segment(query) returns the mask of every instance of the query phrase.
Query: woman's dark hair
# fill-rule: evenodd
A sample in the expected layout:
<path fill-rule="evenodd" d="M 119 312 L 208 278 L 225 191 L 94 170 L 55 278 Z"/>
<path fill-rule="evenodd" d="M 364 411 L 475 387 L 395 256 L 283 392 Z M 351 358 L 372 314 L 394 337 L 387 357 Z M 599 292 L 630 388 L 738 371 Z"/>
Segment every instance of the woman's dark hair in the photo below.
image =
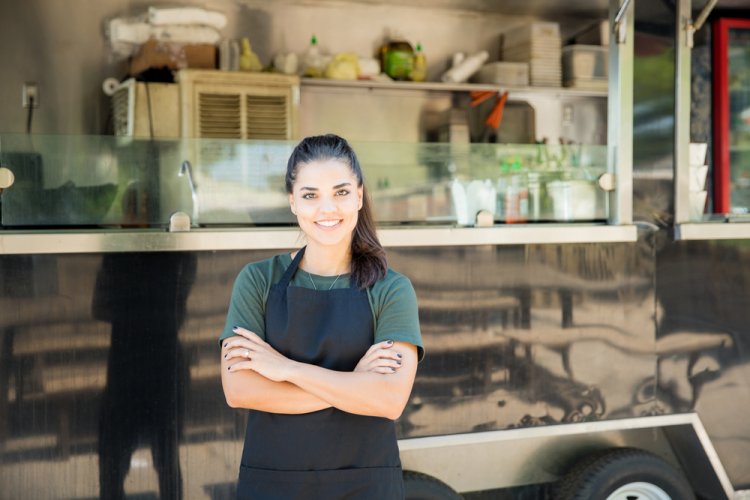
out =
<path fill-rule="evenodd" d="M 385 251 L 377 237 L 374 219 L 367 192 L 364 186 L 364 180 L 360 164 L 354 151 L 345 139 L 333 134 L 307 137 L 295 147 L 288 160 L 285 182 L 286 191 L 291 195 L 298 170 L 301 166 L 311 162 L 331 159 L 341 161 L 349 166 L 357 179 L 358 187 L 363 187 L 363 201 L 353 233 L 351 243 L 351 276 L 356 286 L 360 288 L 367 288 L 386 275 L 387 263 Z"/>

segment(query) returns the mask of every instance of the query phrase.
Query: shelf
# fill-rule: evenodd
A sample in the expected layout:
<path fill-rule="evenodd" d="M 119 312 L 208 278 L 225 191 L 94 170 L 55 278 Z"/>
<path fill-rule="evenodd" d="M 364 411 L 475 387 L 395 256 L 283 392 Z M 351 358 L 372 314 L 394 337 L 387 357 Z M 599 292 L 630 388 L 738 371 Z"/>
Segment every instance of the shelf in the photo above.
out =
<path fill-rule="evenodd" d="M 334 88 L 353 89 L 427 91 L 458 92 L 485 91 L 507 91 L 511 94 L 525 93 L 546 94 L 575 97 L 594 97 L 607 98 L 608 91 L 578 89 L 563 87 L 546 87 L 526 86 L 522 87 L 506 86 L 495 84 L 463 83 L 451 84 L 439 82 L 420 82 L 398 81 L 387 82 L 368 80 L 339 80 L 304 78 L 300 80 L 302 87 Z"/>
<path fill-rule="evenodd" d="M 304 241 L 298 228 L 286 227 L 264 229 L 258 228 L 220 230 L 216 229 L 196 229 L 189 232 L 173 233 L 158 230 L 86 231 L 46 231 L 0 232 L 0 255 L 27 254 L 50 254 L 170 251 L 204 251 L 296 248 Z M 611 242 L 632 242 L 637 240 L 637 228 L 633 225 L 612 225 L 588 223 L 556 223 L 552 224 L 526 224 L 500 225 L 491 227 L 419 226 L 377 229 L 380 239 L 385 247 L 407 247 L 497 245 L 548 244 Z"/>

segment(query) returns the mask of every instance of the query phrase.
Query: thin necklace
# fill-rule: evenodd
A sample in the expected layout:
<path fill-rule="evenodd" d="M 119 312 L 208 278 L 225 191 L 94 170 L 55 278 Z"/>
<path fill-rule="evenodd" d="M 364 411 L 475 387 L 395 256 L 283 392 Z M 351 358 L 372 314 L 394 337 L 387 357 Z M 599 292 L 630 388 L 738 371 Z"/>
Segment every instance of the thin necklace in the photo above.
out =
<path fill-rule="evenodd" d="M 305 271 L 308 275 L 309 280 L 310 280 L 313 285 L 313 286 L 316 291 L 318 290 L 313 279 L 312 278 L 311 274 L 309 272 Z M 343 273 L 338 275 L 331 285 L 328 290 L 330 291 Z"/>

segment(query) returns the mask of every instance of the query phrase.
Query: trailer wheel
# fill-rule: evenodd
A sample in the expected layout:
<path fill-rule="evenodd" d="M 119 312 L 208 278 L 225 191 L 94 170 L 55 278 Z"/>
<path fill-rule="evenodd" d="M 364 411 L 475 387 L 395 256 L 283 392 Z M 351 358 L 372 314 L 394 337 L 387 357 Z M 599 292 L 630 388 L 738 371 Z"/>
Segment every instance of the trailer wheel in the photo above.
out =
<path fill-rule="evenodd" d="M 431 476 L 413 471 L 405 471 L 403 474 L 405 494 L 405 500 L 461 500 L 462 497 L 446 484 Z"/>
<path fill-rule="evenodd" d="M 574 466 L 558 485 L 558 493 L 555 498 L 562 500 L 694 500 L 695 497 L 689 484 L 682 474 L 665 461 L 650 453 L 641 450 L 629 448 L 621 448 L 590 456 Z"/>

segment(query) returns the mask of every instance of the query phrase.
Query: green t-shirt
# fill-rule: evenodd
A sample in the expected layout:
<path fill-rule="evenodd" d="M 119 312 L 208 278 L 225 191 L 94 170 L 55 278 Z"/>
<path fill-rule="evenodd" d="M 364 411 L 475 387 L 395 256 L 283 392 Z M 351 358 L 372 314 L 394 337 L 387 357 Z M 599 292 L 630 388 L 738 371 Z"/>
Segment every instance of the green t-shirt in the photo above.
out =
<path fill-rule="evenodd" d="M 374 344 L 388 339 L 406 342 L 417 346 L 420 361 L 424 354 L 419 325 L 416 295 L 412 285 L 407 277 L 388 268 L 386 276 L 374 284 L 367 290 L 375 329 Z M 279 281 L 292 261 L 290 254 L 284 253 L 265 260 L 246 265 L 239 274 L 234 284 L 225 326 L 219 340 L 235 335 L 232 331 L 233 326 L 241 326 L 265 338 L 265 315 L 266 303 L 271 286 Z M 332 286 L 336 289 L 349 287 L 349 274 L 341 275 L 337 280 L 335 276 L 318 276 L 299 269 L 292 278 L 290 286 L 313 288 L 313 281 L 317 290 L 327 290 Z"/>

